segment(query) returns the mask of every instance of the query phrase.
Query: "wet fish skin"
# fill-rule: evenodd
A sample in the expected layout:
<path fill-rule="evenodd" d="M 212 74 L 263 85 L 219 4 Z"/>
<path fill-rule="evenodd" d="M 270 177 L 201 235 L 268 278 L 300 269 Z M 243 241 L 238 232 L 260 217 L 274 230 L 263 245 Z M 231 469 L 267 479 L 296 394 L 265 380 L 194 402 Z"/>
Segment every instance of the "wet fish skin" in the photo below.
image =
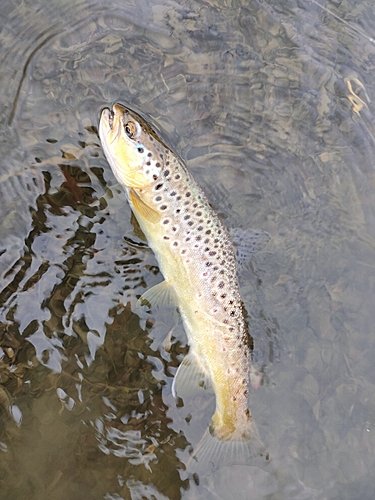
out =
<path fill-rule="evenodd" d="M 99 134 L 106 157 L 117 179 L 125 189 L 130 205 L 157 259 L 165 281 L 145 293 L 142 298 L 151 304 L 172 302 L 178 306 L 190 345 L 189 353 L 180 366 L 174 380 L 173 391 L 178 393 L 200 377 L 213 387 L 216 399 L 216 408 L 210 426 L 194 453 L 196 461 L 214 463 L 218 466 L 229 459 L 244 462 L 264 450 L 249 409 L 249 376 L 251 367 L 248 334 L 239 290 L 235 252 L 228 232 L 210 205 L 203 191 L 177 155 L 167 147 L 145 120 L 139 114 L 119 104 L 115 104 L 112 109 L 106 108 L 102 111 L 99 127 Z"/>

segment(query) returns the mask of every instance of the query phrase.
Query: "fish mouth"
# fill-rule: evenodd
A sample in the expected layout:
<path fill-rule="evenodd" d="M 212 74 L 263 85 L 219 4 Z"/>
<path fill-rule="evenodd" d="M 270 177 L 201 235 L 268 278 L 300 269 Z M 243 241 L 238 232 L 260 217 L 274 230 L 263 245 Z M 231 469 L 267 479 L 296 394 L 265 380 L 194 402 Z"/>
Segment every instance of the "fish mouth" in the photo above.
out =
<path fill-rule="evenodd" d="M 108 124 L 110 130 L 112 131 L 113 129 L 114 122 L 115 112 L 109 108 L 106 107 L 105 109 L 104 107 L 101 113 L 101 122 L 103 119 L 104 118 Z"/>
<path fill-rule="evenodd" d="M 113 129 L 113 125 L 114 119 L 115 114 L 114 111 L 108 108 L 107 111 L 108 124 L 111 130 Z"/>
<path fill-rule="evenodd" d="M 108 123 L 111 130 L 112 130 L 113 127 L 114 113 L 112 110 L 109 110 L 108 119 Z"/>

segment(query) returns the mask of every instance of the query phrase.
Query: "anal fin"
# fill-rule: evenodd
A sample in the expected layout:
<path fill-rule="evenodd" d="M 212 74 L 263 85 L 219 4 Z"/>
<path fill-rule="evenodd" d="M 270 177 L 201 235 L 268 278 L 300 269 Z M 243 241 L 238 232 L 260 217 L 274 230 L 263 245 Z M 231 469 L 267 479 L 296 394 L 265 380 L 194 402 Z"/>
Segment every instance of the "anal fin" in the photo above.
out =
<path fill-rule="evenodd" d="M 174 397 L 178 396 L 182 397 L 197 391 L 198 388 L 211 389 L 211 382 L 208 373 L 197 359 L 193 352 L 189 352 L 185 357 L 179 367 L 175 375 L 172 386 L 172 393 Z"/>

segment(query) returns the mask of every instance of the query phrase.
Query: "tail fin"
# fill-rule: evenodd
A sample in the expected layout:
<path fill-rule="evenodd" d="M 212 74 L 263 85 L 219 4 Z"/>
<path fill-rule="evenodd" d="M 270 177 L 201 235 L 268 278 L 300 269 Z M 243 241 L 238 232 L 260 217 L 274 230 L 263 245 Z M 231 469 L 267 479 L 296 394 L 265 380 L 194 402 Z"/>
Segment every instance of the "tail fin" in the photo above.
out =
<path fill-rule="evenodd" d="M 226 465 L 259 465 L 259 462 L 268 463 L 269 457 L 260 437 L 254 421 L 251 421 L 251 433 L 249 439 L 240 439 L 237 437 L 232 439 L 224 440 L 219 439 L 210 428 L 207 429 L 197 446 L 193 452 L 187 465 L 187 471 L 191 473 L 209 474 Z"/>

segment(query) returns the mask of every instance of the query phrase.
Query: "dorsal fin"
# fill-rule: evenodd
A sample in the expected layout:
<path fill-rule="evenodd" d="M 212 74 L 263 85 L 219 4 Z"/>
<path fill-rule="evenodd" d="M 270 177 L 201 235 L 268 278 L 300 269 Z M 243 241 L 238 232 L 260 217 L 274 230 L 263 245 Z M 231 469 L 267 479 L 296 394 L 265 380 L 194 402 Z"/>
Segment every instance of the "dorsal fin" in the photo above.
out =
<path fill-rule="evenodd" d="M 235 248 L 238 267 L 239 273 L 246 262 L 247 263 L 254 254 L 263 249 L 271 238 L 267 232 L 260 230 L 234 228 L 230 230 L 230 235 Z"/>

